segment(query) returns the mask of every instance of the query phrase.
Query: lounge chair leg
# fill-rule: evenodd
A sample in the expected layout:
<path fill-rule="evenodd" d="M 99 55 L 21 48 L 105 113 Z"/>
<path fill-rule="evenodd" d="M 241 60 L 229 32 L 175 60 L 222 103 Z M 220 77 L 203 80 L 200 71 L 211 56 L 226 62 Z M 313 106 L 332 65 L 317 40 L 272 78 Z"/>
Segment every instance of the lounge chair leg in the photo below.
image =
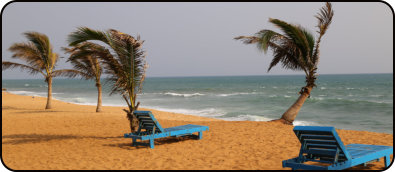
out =
<path fill-rule="evenodd" d="M 199 140 L 203 139 L 202 138 L 202 134 L 203 135 L 201 131 L 200 131 L 198 135 L 199 136 Z"/>
<path fill-rule="evenodd" d="M 387 154 L 384 158 L 385 163 L 385 167 L 388 167 L 390 164 L 390 156 L 388 155 Z"/>
<path fill-rule="evenodd" d="M 132 145 L 135 146 L 136 144 L 136 139 L 134 137 L 132 140 Z"/>
<path fill-rule="evenodd" d="M 154 149 L 154 139 L 150 139 L 149 144 L 150 142 L 150 148 L 153 149 Z"/>

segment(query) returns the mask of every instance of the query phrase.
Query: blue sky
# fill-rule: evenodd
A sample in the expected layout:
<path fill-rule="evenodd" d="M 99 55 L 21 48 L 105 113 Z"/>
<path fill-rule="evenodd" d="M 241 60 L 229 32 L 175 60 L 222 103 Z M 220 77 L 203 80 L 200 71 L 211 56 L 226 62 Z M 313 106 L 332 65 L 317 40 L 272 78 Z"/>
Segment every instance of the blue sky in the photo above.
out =
<path fill-rule="evenodd" d="M 134 36 L 139 35 L 145 42 L 143 47 L 147 52 L 147 61 L 150 66 L 147 71 L 147 77 L 174 76 L 263 75 L 302 74 L 304 73 L 282 69 L 280 65 L 276 66 L 268 74 L 267 69 L 272 58 L 270 50 L 267 54 L 261 52 L 253 45 L 246 45 L 232 39 L 241 35 L 251 35 L 263 29 L 281 31 L 268 22 L 269 17 L 279 19 L 296 24 L 301 24 L 315 34 L 317 21 L 314 16 L 324 4 L 323 2 L 299 2 L 295 3 L 285 2 L 252 2 L 246 3 L 226 2 L 218 3 L 196 2 L 181 3 L 177 2 L 166 3 L 148 2 L 105 3 L 59 2 L 54 3 L 44 2 L 37 3 L 15 2 L 5 7 L 2 16 L 2 61 L 24 62 L 11 58 L 11 52 L 7 49 L 15 42 L 27 42 L 22 33 L 28 31 L 36 31 L 46 34 L 50 39 L 55 51 L 63 58 L 58 62 L 57 69 L 71 68 L 71 65 L 65 62 L 67 57 L 60 48 L 67 46 L 66 38 L 68 34 L 80 26 L 85 26 L 95 29 L 104 30 L 112 28 Z M 369 73 L 393 73 L 393 15 L 389 6 L 380 2 L 333 2 L 333 8 L 335 13 L 332 24 L 323 39 L 321 45 L 321 58 L 318 67 L 318 74 Z M 2 77 L 6 79 L 41 78 L 41 75 L 32 76 L 18 70 L 7 70 L 2 72 Z"/>

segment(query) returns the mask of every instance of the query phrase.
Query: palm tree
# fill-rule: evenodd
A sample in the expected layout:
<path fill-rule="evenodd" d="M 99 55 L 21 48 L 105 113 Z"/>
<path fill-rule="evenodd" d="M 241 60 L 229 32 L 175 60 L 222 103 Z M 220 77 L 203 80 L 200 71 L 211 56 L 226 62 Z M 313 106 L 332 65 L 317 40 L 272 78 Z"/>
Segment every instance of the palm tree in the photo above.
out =
<path fill-rule="evenodd" d="M 234 38 L 237 40 L 241 40 L 246 44 L 256 44 L 259 50 L 263 50 L 265 54 L 270 46 L 273 52 L 273 58 L 268 69 L 268 71 L 280 62 L 282 63 L 283 68 L 299 71 L 304 71 L 306 78 L 306 86 L 302 87 L 299 98 L 296 101 L 282 116 L 279 120 L 280 121 L 287 124 L 292 124 L 305 101 L 310 95 L 312 89 L 316 86 L 315 82 L 317 75 L 317 67 L 319 60 L 319 48 L 322 36 L 325 34 L 331 22 L 334 13 L 332 9 L 331 3 L 327 2 L 325 6 L 320 11 L 316 17 L 318 20 L 318 38 L 315 42 L 314 36 L 304 28 L 298 25 L 294 25 L 277 19 L 270 18 L 269 21 L 281 29 L 285 33 L 283 34 L 270 30 L 262 30 L 258 32 L 253 36 L 241 36 Z"/>
<path fill-rule="evenodd" d="M 103 65 L 104 73 L 108 74 L 108 82 L 112 84 L 111 94 L 116 93 L 120 93 L 126 102 L 129 109 L 123 109 L 127 113 L 127 117 L 130 123 L 130 128 L 133 133 L 138 126 L 138 120 L 132 113 L 137 110 L 140 103 L 136 102 L 137 96 L 142 90 L 142 85 L 145 78 L 145 72 L 148 66 L 145 61 L 145 51 L 142 50 L 142 45 L 144 41 L 140 40 L 140 37 L 135 38 L 127 34 L 111 29 L 105 32 L 95 30 L 85 27 L 80 27 L 76 31 L 71 33 L 68 37 L 69 46 L 74 46 L 89 41 L 100 41 L 109 47 L 108 51 L 111 52 L 107 55 L 98 57 Z"/>
<path fill-rule="evenodd" d="M 76 45 L 72 48 L 64 48 L 65 52 L 71 54 L 67 61 L 72 63 L 74 69 L 80 71 L 80 76 L 87 80 L 91 80 L 89 79 L 95 80 L 96 85 L 98 92 L 98 98 L 96 112 L 101 112 L 102 100 L 102 88 L 101 84 L 100 79 L 102 72 L 102 68 L 99 62 L 99 56 L 105 56 L 110 55 L 109 51 L 104 47 L 94 43 L 84 42 Z"/>
<path fill-rule="evenodd" d="M 16 43 L 12 45 L 9 50 L 14 53 L 12 57 L 18 59 L 26 61 L 28 65 L 7 61 L 2 61 L 2 71 L 11 68 L 19 68 L 22 70 L 27 70 L 31 74 L 35 74 L 39 73 L 43 75 L 48 85 L 48 89 L 46 109 L 51 109 L 52 107 L 51 103 L 52 97 L 52 78 L 59 76 L 73 76 L 78 74 L 78 71 L 73 70 L 69 69 L 55 70 L 55 66 L 58 59 L 58 55 L 52 51 L 52 47 L 47 36 L 43 34 L 36 32 L 26 32 L 24 34 L 29 41 L 26 43 Z"/>

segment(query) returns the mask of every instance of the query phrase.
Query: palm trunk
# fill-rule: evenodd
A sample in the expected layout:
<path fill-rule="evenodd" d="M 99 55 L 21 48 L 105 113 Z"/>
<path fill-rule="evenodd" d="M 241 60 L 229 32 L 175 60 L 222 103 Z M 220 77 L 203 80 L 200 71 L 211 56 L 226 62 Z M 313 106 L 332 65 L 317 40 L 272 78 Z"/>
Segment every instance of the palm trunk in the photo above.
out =
<path fill-rule="evenodd" d="M 52 77 L 48 77 L 47 81 L 48 85 L 48 89 L 47 102 L 45 110 L 46 109 L 51 109 L 52 107 L 51 103 L 52 101 Z"/>
<path fill-rule="evenodd" d="M 298 114 L 298 113 L 306 100 L 309 96 L 312 89 L 312 87 L 310 86 L 306 86 L 301 94 L 294 104 L 283 114 L 280 120 L 285 123 L 290 124 L 292 124 Z"/>
<path fill-rule="evenodd" d="M 133 111 L 131 112 L 124 109 L 124 110 L 127 114 L 127 117 L 130 123 L 130 128 L 132 133 L 136 131 L 137 130 L 139 125 L 137 117 L 133 114 Z"/>
<path fill-rule="evenodd" d="M 101 111 L 102 103 L 102 93 L 101 84 L 99 83 L 96 84 L 98 90 L 98 94 L 97 107 L 96 112 L 101 112 L 102 110 Z"/>

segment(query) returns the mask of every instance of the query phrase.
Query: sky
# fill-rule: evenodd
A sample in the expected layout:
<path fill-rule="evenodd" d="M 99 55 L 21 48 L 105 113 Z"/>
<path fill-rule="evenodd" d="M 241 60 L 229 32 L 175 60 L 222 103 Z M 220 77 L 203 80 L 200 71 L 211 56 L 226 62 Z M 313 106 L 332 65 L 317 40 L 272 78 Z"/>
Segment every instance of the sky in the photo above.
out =
<path fill-rule="evenodd" d="M 299 24 L 311 31 L 317 37 L 317 19 L 314 17 L 325 4 L 324 2 L 250 2 L 246 3 L 236 2 L 169 2 L 165 3 L 151 2 L 101 2 L 15 2 L 4 7 L 2 15 L 2 60 L 23 63 L 23 61 L 11 58 L 12 54 L 8 49 L 13 43 L 28 42 L 22 34 L 28 31 L 34 31 L 46 34 L 49 38 L 56 53 L 63 58 L 58 61 L 56 69 L 62 69 L 73 68 L 70 64 L 66 63 L 67 57 L 60 48 L 67 47 L 67 35 L 76 30 L 77 27 L 85 26 L 94 29 L 100 30 L 115 29 L 133 36 L 141 35 L 141 40 L 145 40 L 143 47 L 147 54 L 146 60 L 149 65 L 147 72 L 147 77 L 183 76 L 227 76 L 250 75 L 276 75 L 303 74 L 303 72 L 283 69 L 280 64 L 267 73 L 267 69 L 273 56 L 270 51 L 266 54 L 258 50 L 255 45 L 246 45 L 232 38 L 243 35 L 252 35 L 263 29 L 270 29 L 281 33 L 281 31 L 268 22 L 269 18 L 274 18 L 295 24 Z M 393 73 L 393 14 L 389 6 L 381 2 L 333 2 L 334 15 L 332 23 L 321 41 L 318 74 L 388 73 Z M 1 71 L 3 79 L 43 78 L 38 74 L 33 76 L 18 69 Z"/>

